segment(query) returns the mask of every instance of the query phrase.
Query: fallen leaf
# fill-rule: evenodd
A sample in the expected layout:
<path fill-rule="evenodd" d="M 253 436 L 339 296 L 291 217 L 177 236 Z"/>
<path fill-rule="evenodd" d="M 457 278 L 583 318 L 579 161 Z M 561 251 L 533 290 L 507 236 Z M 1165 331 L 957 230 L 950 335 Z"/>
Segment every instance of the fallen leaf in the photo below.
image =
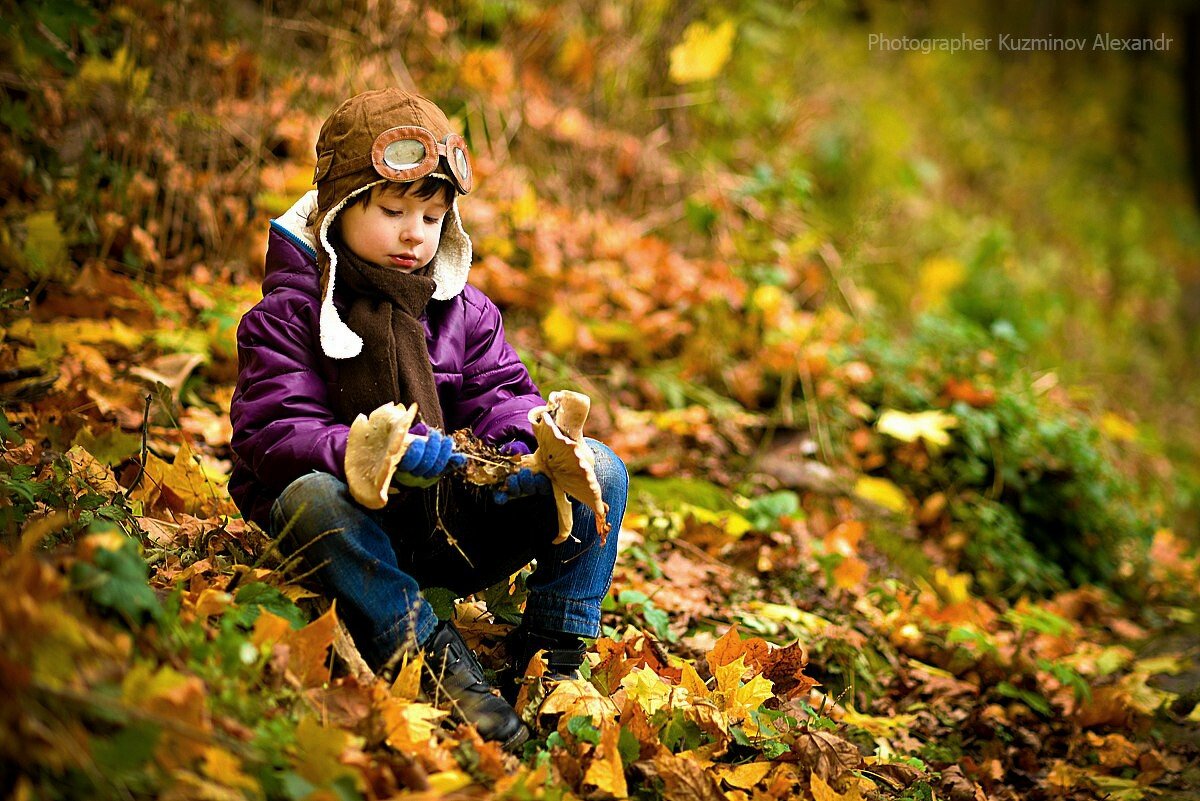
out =
<path fill-rule="evenodd" d="M 620 727 L 613 722 L 607 720 L 601 728 L 601 740 L 584 775 L 583 783 L 595 787 L 599 793 L 612 798 L 624 798 L 629 795 L 624 773 L 624 769 L 619 751 Z"/>
<path fill-rule="evenodd" d="M 798 757 L 798 762 L 828 782 L 837 779 L 848 771 L 860 769 L 864 764 L 864 759 L 856 746 L 844 739 L 828 732 L 813 730 L 806 730 L 797 735 L 793 751 Z"/>
<path fill-rule="evenodd" d="M 862 801 L 863 796 L 858 786 L 854 785 L 845 793 L 840 793 L 836 791 L 814 771 L 810 776 L 809 790 L 815 801 Z"/>
<path fill-rule="evenodd" d="M 730 664 L 741 657 L 745 664 L 759 669 L 768 658 L 769 647 L 765 640 L 755 637 L 741 639 L 736 622 L 716 643 L 706 658 L 711 671 L 716 675 L 718 668 Z"/>
<path fill-rule="evenodd" d="M 725 801 L 725 797 L 713 776 L 707 772 L 694 760 L 669 754 L 661 754 L 654 759 L 654 767 L 664 783 L 664 801 Z"/>
<path fill-rule="evenodd" d="M 771 762 L 752 762 L 734 766 L 717 766 L 717 776 L 732 788 L 745 790 L 750 790 L 765 778 L 775 764 Z"/>

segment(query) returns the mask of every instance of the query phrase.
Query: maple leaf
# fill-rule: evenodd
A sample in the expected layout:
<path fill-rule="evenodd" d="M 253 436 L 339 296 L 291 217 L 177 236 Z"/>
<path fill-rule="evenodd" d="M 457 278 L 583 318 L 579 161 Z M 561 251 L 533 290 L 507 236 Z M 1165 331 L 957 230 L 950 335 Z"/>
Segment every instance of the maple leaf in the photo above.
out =
<path fill-rule="evenodd" d="M 736 622 L 714 645 L 713 649 L 705 656 L 713 675 L 717 675 L 717 669 L 740 658 L 744 659 L 744 663 L 759 668 L 767 659 L 769 647 L 763 638 L 753 637 L 742 640 Z"/>
<path fill-rule="evenodd" d="M 720 708 L 726 713 L 731 724 L 740 724 L 750 732 L 755 734 L 759 732 L 759 723 L 750 714 L 755 711 L 767 700 L 774 696 L 774 690 L 770 681 L 759 674 L 743 684 L 741 679 L 746 670 L 745 657 L 739 657 L 733 662 L 716 669 L 715 674 L 717 687 L 714 695 Z"/>
<path fill-rule="evenodd" d="M 422 751 L 428 748 L 429 741 L 440 722 L 449 714 L 428 704 L 413 702 L 395 698 L 376 699 L 384 725 L 385 737 L 387 744 L 400 750 L 409 749 Z"/>
<path fill-rule="evenodd" d="M 331 726 L 325 726 L 312 717 L 306 717 L 301 720 L 296 729 L 296 744 L 304 758 L 295 765 L 297 773 L 318 787 L 326 786 L 342 775 L 349 774 L 357 778 L 357 774 L 341 762 L 341 757 L 350 742 L 350 734 L 343 729 Z"/>
<path fill-rule="evenodd" d="M 249 792 L 253 796 L 258 796 L 260 788 L 257 782 L 242 771 L 242 764 L 231 752 L 216 745 L 205 748 L 202 770 L 209 778 L 226 786 Z"/>
<path fill-rule="evenodd" d="M 634 669 L 622 679 L 621 686 L 625 691 L 626 697 L 637 702 L 648 715 L 653 715 L 661 709 L 674 707 L 685 703 L 687 691 L 669 684 L 653 670 L 647 667 Z"/>
<path fill-rule="evenodd" d="M 319 685 L 325 681 L 328 675 L 327 654 L 332 644 L 337 625 L 334 602 L 325 614 L 298 631 L 289 630 L 284 636 L 284 640 L 290 647 L 288 666 L 301 686 Z"/>

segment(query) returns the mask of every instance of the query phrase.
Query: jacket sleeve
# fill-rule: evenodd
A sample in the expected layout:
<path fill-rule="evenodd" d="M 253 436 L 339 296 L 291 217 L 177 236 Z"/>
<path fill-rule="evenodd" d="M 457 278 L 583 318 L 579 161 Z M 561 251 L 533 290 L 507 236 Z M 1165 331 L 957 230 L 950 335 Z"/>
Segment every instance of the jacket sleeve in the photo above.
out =
<path fill-rule="evenodd" d="M 498 308 L 481 293 L 473 293 L 474 297 L 465 306 L 467 318 L 462 390 L 458 401 L 461 419 L 481 439 L 496 445 L 516 439 L 536 449 L 536 442 L 527 416 L 529 410 L 545 404 L 528 371 L 505 336 L 501 315 Z"/>
<path fill-rule="evenodd" d="M 244 316 L 238 329 L 239 374 L 231 406 L 232 448 L 263 485 L 278 492 L 297 478 L 314 470 L 329 473 L 344 480 L 344 459 L 349 426 L 336 422 L 328 404 L 326 384 L 317 368 L 310 335 L 298 322 L 272 314 L 261 304 Z"/>

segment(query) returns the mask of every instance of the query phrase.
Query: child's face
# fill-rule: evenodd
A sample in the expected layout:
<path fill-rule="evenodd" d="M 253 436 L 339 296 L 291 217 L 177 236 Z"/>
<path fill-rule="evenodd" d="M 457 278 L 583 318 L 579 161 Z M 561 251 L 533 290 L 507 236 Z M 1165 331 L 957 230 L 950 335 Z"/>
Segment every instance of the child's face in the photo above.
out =
<path fill-rule="evenodd" d="M 388 190 L 386 186 L 366 201 L 347 208 L 339 215 L 342 237 L 347 247 L 359 257 L 370 263 L 410 273 L 427 265 L 437 253 L 440 241 L 443 217 L 448 210 L 439 193 L 428 199 L 419 198 L 414 193 L 402 194 Z"/>

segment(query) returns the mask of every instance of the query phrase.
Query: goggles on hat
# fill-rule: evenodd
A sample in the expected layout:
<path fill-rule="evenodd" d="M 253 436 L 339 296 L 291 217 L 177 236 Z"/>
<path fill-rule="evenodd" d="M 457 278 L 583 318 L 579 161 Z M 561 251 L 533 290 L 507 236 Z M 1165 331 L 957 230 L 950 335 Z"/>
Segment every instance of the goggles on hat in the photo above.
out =
<path fill-rule="evenodd" d="M 431 131 L 421 126 L 399 126 L 384 131 L 375 138 L 369 157 L 361 156 L 339 164 L 330 169 L 325 177 L 331 180 L 361 169 L 369 161 L 380 175 L 392 181 L 408 182 L 433 174 L 443 164 L 460 194 L 468 194 L 473 187 L 473 170 L 470 156 L 462 136 L 452 133 L 447 135 L 442 142 L 438 142 Z"/>

